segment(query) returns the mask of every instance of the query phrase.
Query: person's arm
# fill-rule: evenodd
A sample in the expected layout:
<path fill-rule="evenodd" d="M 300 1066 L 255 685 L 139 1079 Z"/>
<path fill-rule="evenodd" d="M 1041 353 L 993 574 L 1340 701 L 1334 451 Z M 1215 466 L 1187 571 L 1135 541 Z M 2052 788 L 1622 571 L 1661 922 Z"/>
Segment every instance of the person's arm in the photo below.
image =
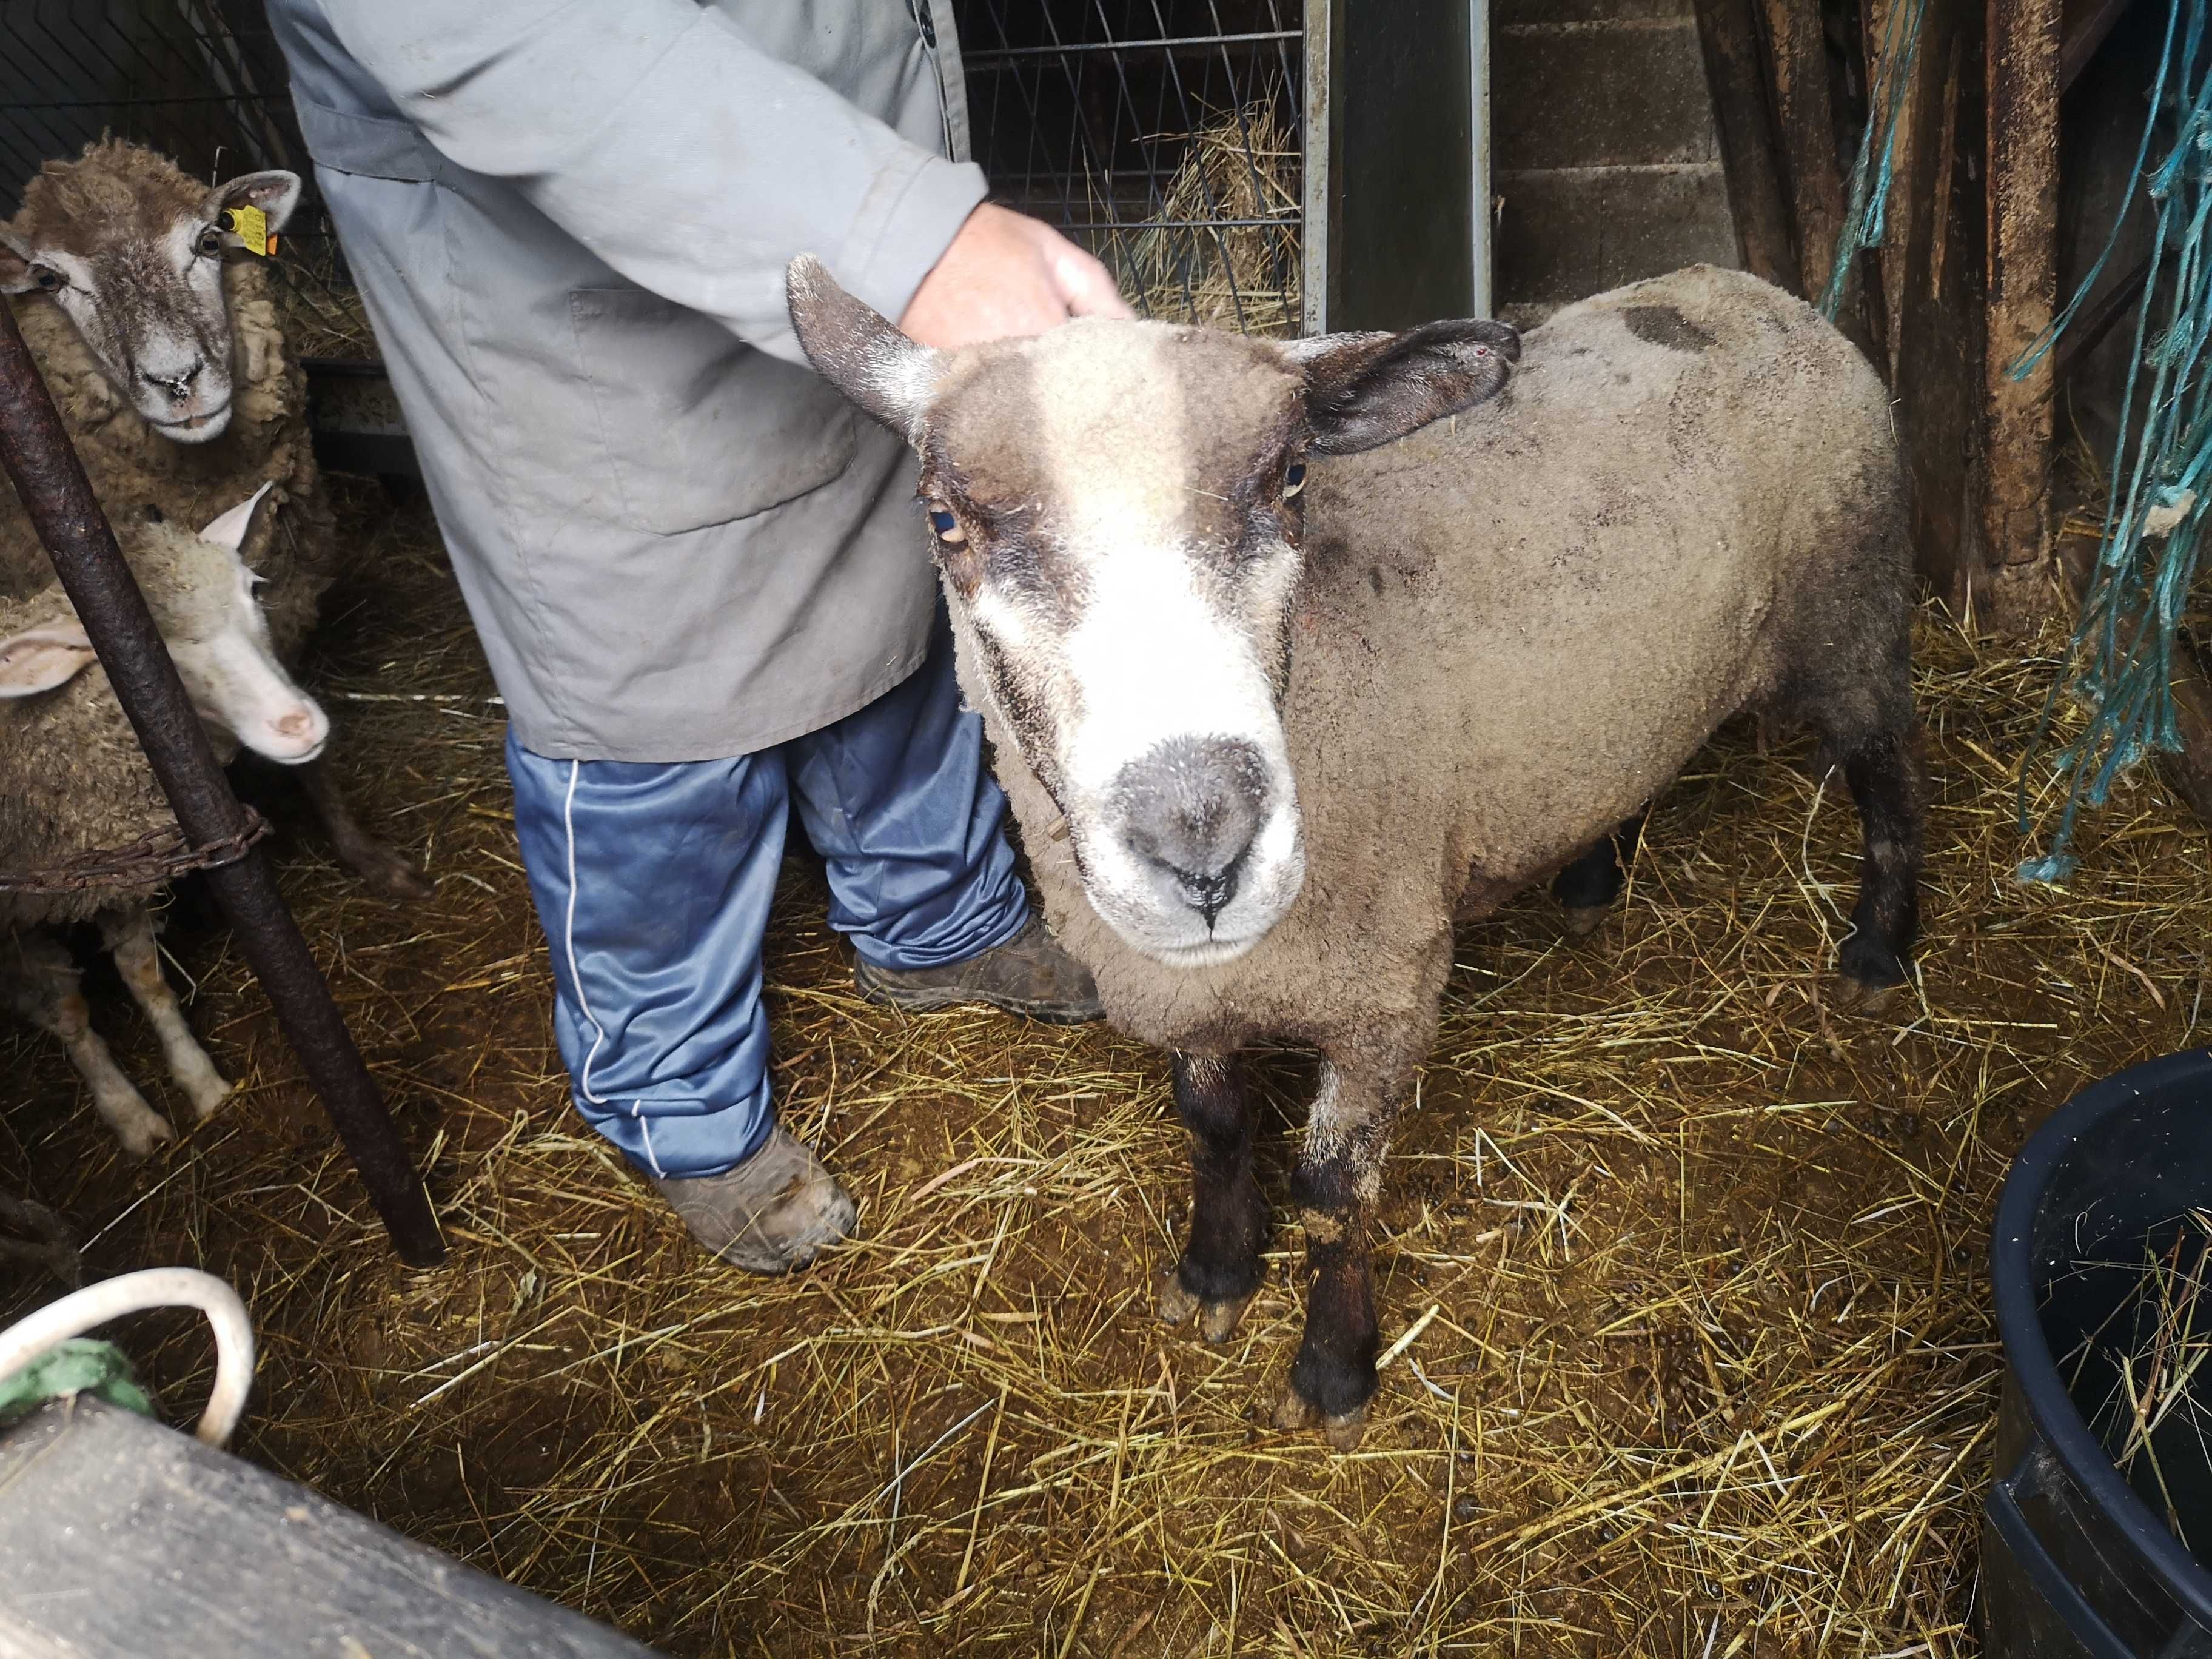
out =
<path fill-rule="evenodd" d="M 942 343 L 1043 326 L 1073 310 L 1120 307 L 1102 272 L 1059 295 L 1061 260 L 1030 234 L 1006 234 L 1004 219 L 1055 238 L 1042 227 L 994 208 L 976 211 L 986 191 L 981 170 L 914 145 L 809 76 L 754 47 L 720 13 L 684 0 L 323 0 L 331 29 L 439 151 L 467 170 L 509 180 L 542 211 L 638 286 L 720 319 L 750 344 L 802 362 L 785 313 L 784 267 L 799 252 L 817 253 L 848 289 L 888 317 L 902 318 L 940 259 L 950 268 L 920 321 Z"/>

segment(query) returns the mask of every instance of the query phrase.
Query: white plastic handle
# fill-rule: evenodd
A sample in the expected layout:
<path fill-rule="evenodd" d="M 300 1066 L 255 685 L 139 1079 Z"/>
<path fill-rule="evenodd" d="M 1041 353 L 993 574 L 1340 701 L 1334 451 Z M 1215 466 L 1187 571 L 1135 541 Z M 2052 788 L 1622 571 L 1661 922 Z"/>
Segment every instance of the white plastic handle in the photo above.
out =
<path fill-rule="evenodd" d="M 223 1280 L 195 1268 L 167 1267 L 143 1270 L 107 1279 L 64 1297 L 0 1333 L 0 1376 L 7 1376 L 33 1363 L 62 1343 L 124 1316 L 157 1308 L 190 1306 L 203 1311 L 213 1328 L 216 1348 L 216 1373 L 211 1395 L 193 1433 L 200 1442 L 216 1448 L 227 1444 L 241 1418 L 252 1379 L 256 1345 L 247 1310 L 236 1292 Z"/>

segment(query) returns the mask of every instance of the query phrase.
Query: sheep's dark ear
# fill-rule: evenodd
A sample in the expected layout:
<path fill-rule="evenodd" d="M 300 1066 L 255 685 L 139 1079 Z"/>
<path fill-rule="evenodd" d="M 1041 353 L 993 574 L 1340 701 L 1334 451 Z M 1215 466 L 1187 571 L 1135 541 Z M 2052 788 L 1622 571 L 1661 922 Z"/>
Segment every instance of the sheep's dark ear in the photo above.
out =
<path fill-rule="evenodd" d="M 1326 453 L 1348 453 L 1379 447 L 1438 418 L 1465 410 L 1500 392 L 1520 352 L 1519 335 L 1510 325 L 1486 319 L 1455 319 L 1431 323 L 1401 333 L 1346 333 L 1292 342 L 1285 349 L 1306 377 L 1308 416 L 1315 449 Z"/>
<path fill-rule="evenodd" d="M 921 422 L 941 370 L 939 353 L 915 343 L 872 308 L 842 289 L 818 259 L 804 254 L 792 262 L 787 272 L 787 297 L 793 327 L 811 366 L 852 402 L 911 442 L 919 443 Z"/>
<path fill-rule="evenodd" d="M 29 292 L 35 285 L 31 272 L 31 250 L 27 240 L 0 224 L 0 295 Z"/>
<path fill-rule="evenodd" d="M 281 230 L 289 219 L 302 193 L 302 181 L 297 173 L 283 170 L 270 170 L 237 176 L 214 187 L 204 199 L 202 209 L 203 217 L 212 222 L 219 222 L 222 211 L 239 207 L 254 207 L 265 215 L 269 231 Z"/>

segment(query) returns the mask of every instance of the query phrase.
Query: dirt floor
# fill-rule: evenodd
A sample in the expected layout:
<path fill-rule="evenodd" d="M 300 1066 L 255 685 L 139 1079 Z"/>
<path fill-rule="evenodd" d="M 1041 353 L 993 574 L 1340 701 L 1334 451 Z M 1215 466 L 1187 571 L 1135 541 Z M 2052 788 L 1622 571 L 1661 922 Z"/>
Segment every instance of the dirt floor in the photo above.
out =
<path fill-rule="evenodd" d="M 2010 780 L 2052 659 L 1980 657 L 1937 617 L 1921 631 L 1933 793 L 1923 988 L 1881 1023 L 1832 1012 L 1823 975 L 1856 872 L 1854 816 L 1790 749 L 1730 732 L 1658 805 L 1622 909 L 1594 939 L 1569 944 L 1549 899 L 1534 894 L 1463 938 L 1440 1043 L 1391 1164 L 1378 1260 L 1388 1361 L 1364 1447 L 1344 1455 L 1266 1426 L 1299 1325 L 1291 1228 L 1238 1340 L 1215 1351 L 1153 1322 L 1152 1277 L 1172 1256 L 1186 1187 L 1162 1059 L 1100 1028 L 1064 1032 L 978 1013 L 903 1018 L 857 1002 L 815 872 L 794 860 L 773 930 L 769 974 L 786 1122 L 822 1147 L 860 1195 L 866 1238 L 803 1277 L 766 1283 L 704 1264 L 667 1213 L 570 1113 L 550 1037 L 547 960 L 513 847 L 500 710 L 426 517 L 348 490 L 356 563 L 310 670 L 366 812 L 438 877 L 434 900 L 401 912 L 352 893 L 297 823 L 274 844 L 285 884 L 429 1179 L 453 1248 L 448 1267 L 419 1274 L 397 1267 L 240 961 L 198 895 L 181 895 L 168 939 L 199 1030 L 242 1090 L 221 1115 L 143 1167 L 121 1160 L 58 1050 L 25 1031 L 0 1033 L 0 1179 L 70 1213 L 96 1272 L 190 1262 L 226 1276 L 248 1297 L 266 1346 L 242 1453 L 404 1530 L 683 1656 L 991 1651 L 1109 1659 L 1154 1654 L 1901 1655 L 1971 1653 L 1978 1489 L 1985 1477 L 1998 1369 L 1984 1276 L 1985 1228 L 2007 1159 L 2035 1122 L 2090 1078 L 2195 1041 L 2211 918 L 2202 834 L 2148 777 L 2090 824 L 2069 891 L 2018 887 Z M 210 1373 L 204 1337 L 179 1318 L 131 1337 L 174 1415 L 195 1409 Z M 96 1016 L 157 1105 L 181 1109 L 118 985 L 94 977 Z M 1285 1055 L 1269 1072 L 1285 1124 L 1309 1071 Z M 1279 1197 L 1291 1150 L 1279 1134 L 1265 1176 Z M 12 1284 L 0 1313 L 52 1291 Z"/>

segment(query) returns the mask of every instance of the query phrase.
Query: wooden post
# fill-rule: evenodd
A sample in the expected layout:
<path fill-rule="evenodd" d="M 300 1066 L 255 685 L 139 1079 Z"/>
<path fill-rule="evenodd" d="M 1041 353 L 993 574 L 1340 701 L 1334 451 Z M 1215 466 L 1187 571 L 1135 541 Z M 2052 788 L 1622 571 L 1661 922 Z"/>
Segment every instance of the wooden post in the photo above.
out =
<path fill-rule="evenodd" d="M 1777 152 L 1773 118 L 1751 0 L 1696 0 L 1697 18 L 1728 191 L 1743 269 L 1758 277 L 1803 296 L 1802 277 L 1790 238 L 1790 216 Z"/>
<path fill-rule="evenodd" d="M 1919 571 L 1933 589 L 1963 617 L 1982 563 L 1982 516 L 1978 510 L 1985 390 L 1982 171 L 1984 12 L 1982 0 L 1929 0 L 1911 94 L 1911 171 L 1899 216 L 1893 224 L 1899 289 L 1897 390 L 1899 425 L 1911 481 L 1912 530 Z"/>
<path fill-rule="evenodd" d="M 2048 355 L 2033 375 L 2015 380 L 2010 368 L 2047 327 L 2056 309 L 2058 134 L 2063 0 L 1986 0 L 1987 153 L 1986 404 L 1987 484 L 1982 513 L 1989 599 L 1986 618 L 2002 632 L 2024 629 L 2059 598 L 2047 577 L 2051 546 L 2049 503 L 2054 428 L 2053 363 Z"/>
<path fill-rule="evenodd" d="M 1887 350 L 1888 379 L 1896 385 L 1905 295 L 1903 244 L 1912 217 L 1917 101 L 1926 76 L 1916 72 L 1908 76 L 1896 110 L 1895 126 L 1888 139 L 1892 173 L 1887 204 L 1885 242 L 1869 258 L 1878 270 L 1881 302 L 1878 329 Z M 1865 52 L 1869 80 L 1869 103 L 1879 118 L 1887 112 L 1891 83 L 1886 80 L 1875 85 L 1876 74 L 1894 75 L 1896 69 L 1885 64 L 1884 52 L 1903 45 L 1898 26 L 1908 20 L 1914 0 L 1869 0 L 1865 9 Z"/>

